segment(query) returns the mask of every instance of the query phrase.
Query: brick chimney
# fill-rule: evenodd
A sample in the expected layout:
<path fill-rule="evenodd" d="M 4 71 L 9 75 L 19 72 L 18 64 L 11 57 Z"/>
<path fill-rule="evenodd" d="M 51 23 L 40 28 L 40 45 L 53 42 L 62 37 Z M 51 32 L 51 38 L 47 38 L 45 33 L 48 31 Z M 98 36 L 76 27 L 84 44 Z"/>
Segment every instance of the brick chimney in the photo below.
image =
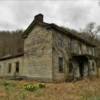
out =
<path fill-rule="evenodd" d="M 43 15 L 41 14 L 39 14 L 34 17 L 34 22 L 39 23 L 43 23 Z"/>

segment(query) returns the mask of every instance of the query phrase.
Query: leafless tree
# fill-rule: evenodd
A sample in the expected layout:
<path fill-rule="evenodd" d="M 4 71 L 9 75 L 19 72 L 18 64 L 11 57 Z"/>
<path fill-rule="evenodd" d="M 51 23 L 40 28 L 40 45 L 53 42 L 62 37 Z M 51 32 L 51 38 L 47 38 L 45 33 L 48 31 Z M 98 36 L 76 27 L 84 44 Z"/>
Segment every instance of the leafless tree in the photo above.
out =
<path fill-rule="evenodd" d="M 96 39 L 98 35 L 98 34 L 100 31 L 100 25 L 97 26 L 96 23 L 92 22 L 88 23 L 83 31 L 84 32 L 88 34 L 89 36 L 90 34 L 91 39 Z"/>

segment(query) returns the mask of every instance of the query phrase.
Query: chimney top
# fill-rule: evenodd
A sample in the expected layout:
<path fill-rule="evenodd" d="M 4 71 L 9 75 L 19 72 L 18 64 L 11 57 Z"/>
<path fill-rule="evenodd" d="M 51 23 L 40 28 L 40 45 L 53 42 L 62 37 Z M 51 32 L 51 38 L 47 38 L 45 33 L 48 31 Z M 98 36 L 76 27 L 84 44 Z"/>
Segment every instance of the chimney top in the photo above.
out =
<path fill-rule="evenodd" d="M 39 13 L 41 14 L 36 15 L 34 19 L 35 22 L 38 23 L 43 23 L 43 14 Z"/>

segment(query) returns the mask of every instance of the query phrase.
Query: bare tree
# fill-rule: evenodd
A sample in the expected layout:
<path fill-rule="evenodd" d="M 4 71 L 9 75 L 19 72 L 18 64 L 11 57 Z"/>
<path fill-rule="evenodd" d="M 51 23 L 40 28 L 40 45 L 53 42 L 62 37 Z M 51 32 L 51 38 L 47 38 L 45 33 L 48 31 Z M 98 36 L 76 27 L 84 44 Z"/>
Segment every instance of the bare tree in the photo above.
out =
<path fill-rule="evenodd" d="M 100 25 L 97 26 L 96 23 L 92 22 L 88 23 L 83 31 L 84 32 L 88 34 L 89 36 L 90 34 L 91 39 L 96 39 L 98 35 L 98 34 L 100 31 Z"/>

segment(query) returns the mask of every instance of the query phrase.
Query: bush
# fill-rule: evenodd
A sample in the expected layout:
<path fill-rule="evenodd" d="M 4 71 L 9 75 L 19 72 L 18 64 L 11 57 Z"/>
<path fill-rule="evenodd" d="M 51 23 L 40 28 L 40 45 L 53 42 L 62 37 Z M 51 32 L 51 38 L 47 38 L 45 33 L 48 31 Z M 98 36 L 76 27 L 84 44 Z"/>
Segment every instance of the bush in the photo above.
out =
<path fill-rule="evenodd" d="M 34 91 L 38 89 L 38 87 L 32 84 L 26 84 L 24 87 L 24 89 L 30 91 Z"/>
<path fill-rule="evenodd" d="M 33 91 L 37 90 L 41 88 L 45 88 L 45 84 L 40 84 L 42 83 L 38 84 L 28 84 L 24 85 L 24 89 L 29 91 Z"/>
<path fill-rule="evenodd" d="M 39 88 L 45 88 L 46 87 L 45 84 L 41 83 L 39 84 Z"/>

